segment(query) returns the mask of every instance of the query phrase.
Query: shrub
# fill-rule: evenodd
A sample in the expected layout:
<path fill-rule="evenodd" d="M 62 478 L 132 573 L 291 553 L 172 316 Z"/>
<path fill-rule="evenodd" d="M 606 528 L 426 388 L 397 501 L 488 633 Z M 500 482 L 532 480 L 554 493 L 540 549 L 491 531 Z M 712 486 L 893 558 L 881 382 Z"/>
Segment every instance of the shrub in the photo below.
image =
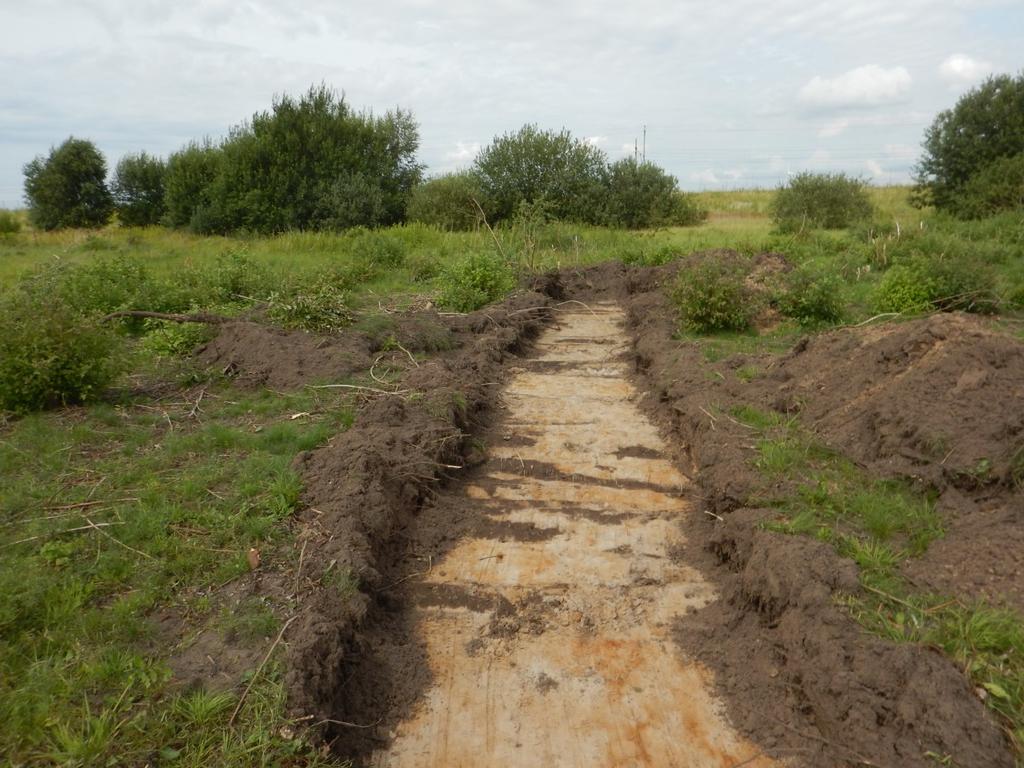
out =
<path fill-rule="evenodd" d="M 156 320 L 146 320 L 146 333 L 141 342 L 142 347 L 160 356 L 167 357 L 188 355 L 200 345 L 210 340 L 215 333 L 214 329 L 208 325 L 196 323 L 179 323 Z"/>
<path fill-rule="evenodd" d="M 480 226 L 482 217 L 477 202 L 486 212 L 490 206 L 484 195 L 480 177 L 474 171 L 462 171 L 441 175 L 416 186 L 412 191 L 407 210 L 408 220 L 438 227 L 450 231 L 471 231 Z"/>
<path fill-rule="evenodd" d="M 628 157 L 611 164 L 608 170 L 608 189 L 606 207 L 606 224 L 632 229 L 662 226 L 697 224 L 701 222 L 705 216 L 692 197 L 677 190 L 677 179 L 653 163 L 645 162 L 640 163 Z"/>
<path fill-rule="evenodd" d="M 479 176 L 483 190 L 492 207 L 488 213 L 497 221 L 511 218 L 522 203 L 534 203 L 541 200 L 547 201 L 555 218 L 571 221 L 599 223 L 605 219 L 604 206 L 606 195 L 607 157 L 603 152 L 589 143 L 575 138 L 566 129 L 559 132 L 539 129 L 536 125 L 527 124 L 517 131 L 496 138 L 479 153 L 474 163 L 474 170 Z"/>
<path fill-rule="evenodd" d="M 826 228 L 831 229 L 848 227 L 871 217 L 873 209 L 863 181 L 840 173 L 819 173 L 803 172 L 795 176 L 777 190 L 771 206 L 773 218 L 780 231 L 791 232 L 813 228 Z"/>
<path fill-rule="evenodd" d="M 979 313 L 988 313 L 996 310 L 994 280 L 990 271 L 974 260 L 960 259 L 941 254 L 935 255 L 916 253 L 897 263 L 886 272 L 879 285 L 876 300 L 879 311 L 909 313 L 936 310 L 945 311 L 960 310 Z"/>
<path fill-rule="evenodd" d="M 0 408 L 18 412 L 26 412 L 54 406 L 83 402 L 96 396 L 121 371 L 123 360 L 116 334 L 79 314 L 55 297 L 38 297 L 16 289 L 0 301 Z"/>
<path fill-rule="evenodd" d="M 385 231 L 370 231 L 359 227 L 351 233 L 351 256 L 356 264 L 364 264 L 370 267 L 375 271 L 382 269 L 394 269 L 400 267 L 404 262 L 406 254 L 406 247 L 404 242 Z"/>
<path fill-rule="evenodd" d="M 743 260 L 734 258 L 720 258 L 716 255 L 708 255 L 691 260 L 680 272 L 672 292 L 672 299 L 678 310 L 681 322 L 685 328 L 700 333 L 726 330 L 743 331 L 749 328 L 758 309 L 755 295 L 745 280 L 750 268 Z"/>
<path fill-rule="evenodd" d="M 779 310 L 785 315 L 798 321 L 801 325 L 810 326 L 825 323 L 834 323 L 842 319 L 843 309 L 841 300 L 839 279 L 833 275 L 812 271 L 806 267 L 789 272 L 784 279 L 784 290 L 777 298 Z"/>
<path fill-rule="evenodd" d="M 51 150 L 48 157 L 37 157 L 24 167 L 25 193 L 29 208 L 29 217 L 32 224 L 39 229 L 50 230 L 68 227 L 100 227 L 107 223 L 113 211 L 113 202 L 106 184 L 106 162 L 98 149 L 92 142 L 71 137 L 58 147 Z"/>
<path fill-rule="evenodd" d="M 459 312 L 469 312 L 501 298 L 515 286 L 515 277 L 510 267 L 498 257 L 487 253 L 477 253 L 469 256 L 450 265 L 442 271 L 440 278 L 441 290 L 438 300 L 439 306 Z"/>
<path fill-rule="evenodd" d="M 353 323 L 354 315 L 348 304 L 348 297 L 339 287 L 327 279 L 319 279 L 309 289 L 301 290 L 290 296 L 272 296 L 268 314 L 269 318 L 283 326 L 318 333 L 334 333 Z"/>
<path fill-rule="evenodd" d="M 162 159 L 142 153 L 124 156 L 117 164 L 112 185 L 113 198 L 121 223 L 130 226 L 147 226 L 156 224 L 161 220 L 164 210 L 164 178 L 166 171 L 166 165 Z"/>
<path fill-rule="evenodd" d="M 181 150 L 170 155 L 164 177 L 164 223 L 172 227 L 186 227 L 191 225 L 196 217 L 206 216 L 210 206 L 209 187 L 218 174 L 222 152 L 208 141 L 201 143 L 192 142 Z"/>
<path fill-rule="evenodd" d="M 0 209 L 0 235 L 16 234 L 21 231 L 22 224 L 17 214 L 13 211 L 4 209 Z"/>
<path fill-rule="evenodd" d="M 1006 211 L 1019 211 L 1024 209 L 1024 152 L 1013 156 L 1001 158 L 989 164 L 972 176 L 964 185 L 956 200 L 954 212 L 959 218 L 974 219 L 987 217 Z"/>
<path fill-rule="evenodd" d="M 915 201 L 919 204 L 933 204 L 936 208 L 955 213 L 961 201 L 961 195 L 970 179 L 997 160 L 1021 154 L 1024 150 L 1024 73 L 1014 77 L 1003 75 L 991 77 L 982 84 L 963 95 L 952 109 L 941 112 L 926 131 L 922 157 L 916 169 Z"/>

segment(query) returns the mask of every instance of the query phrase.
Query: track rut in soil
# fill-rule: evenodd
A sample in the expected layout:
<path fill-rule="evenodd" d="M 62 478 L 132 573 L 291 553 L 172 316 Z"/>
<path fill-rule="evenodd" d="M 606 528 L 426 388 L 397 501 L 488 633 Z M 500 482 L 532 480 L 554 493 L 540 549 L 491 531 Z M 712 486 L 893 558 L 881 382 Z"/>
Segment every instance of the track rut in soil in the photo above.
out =
<path fill-rule="evenodd" d="M 537 341 L 536 354 L 512 370 L 502 395 L 504 412 L 486 436 L 487 461 L 423 510 L 407 531 L 408 545 L 388 575 L 394 578 L 366 632 L 362 660 L 354 672 L 374 678 L 349 680 L 352 689 L 369 691 L 364 714 L 385 725 L 362 734 L 363 761 L 376 767 L 522 765 L 569 766 L 767 766 L 776 764 L 731 728 L 713 694 L 709 672 L 681 655 L 672 638 L 673 628 L 715 599 L 713 588 L 678 555 L 684 549 L 678 519 L 694 513 L 685 495 L 689 480 L 665 458 L 665 444 L 636 404 L 637 394 L 630 382 L 622 311 L 614 304 L 596 304 L 589 310 L 566 312 Z"/>

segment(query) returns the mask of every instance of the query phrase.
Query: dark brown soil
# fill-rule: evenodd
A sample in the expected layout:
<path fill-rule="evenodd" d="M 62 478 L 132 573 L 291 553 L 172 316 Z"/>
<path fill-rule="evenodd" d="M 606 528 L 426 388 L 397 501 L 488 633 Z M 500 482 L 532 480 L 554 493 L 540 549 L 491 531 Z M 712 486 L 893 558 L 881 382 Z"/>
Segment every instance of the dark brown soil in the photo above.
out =
<path fill-rule="evenodd" d="M 925 647 L 892 644 L 867 635 L 834 601 L 837 594 L 858 592 L 857 568 L 824 543 L 760 530 L 756 524 L 769 513 L 745 505 L 766 483 L 753 469 L 750 431 L 715 414 L 741 404 L 799 414 L 802 422 L 828 444 L 882 477 L 902 476 L 935 489 L 948 524 L 947 538 L 914 565 L 916 579 L 946 592 L 1017 601 L 1021 551 L 1009 545 L 997 550 L 992 532 L 1008 541 L 1020 541 L 1021 496 L 1009 479 L 1009 457 L 1020 447 L 1024 366 L 1020 343 L 986 329 L 983 321 L 963 316 L 939 316 L 881 328 L 840 330 L 810 338 L 785 356 L 737 357 L 708 364 L 697 345 L 672 341 L 676 327 L 670 306 L 656 284 L 672 275 L 664 268 L 653 279 L 629 276 L 619 283 L 634 286 L 627 299 L 634 334 L 637 372 L 650 394 L 645 404 L 693 464 L 709 513 L 687 522 L 688 556 L 700 558 L 725 598 L 697 614 L 700 625 L 679 625 L 679 644 L 713 669 L 734 721 L 773 755 L 798 757 L 807 765 L 933 766 L 926 752 L 952 756 L 958 765 L 1012 766 L 1014 761 L 1001 730 L 952 661 Z M 941 435 L 955 451 L 929 455 L 919 449 L 928 435 Z M 754 364 L 767 373 L 749 383 L 738 379 L 734 369 Z M 982 480 L 964 478 L 985 457 L 992 467 Z"/>

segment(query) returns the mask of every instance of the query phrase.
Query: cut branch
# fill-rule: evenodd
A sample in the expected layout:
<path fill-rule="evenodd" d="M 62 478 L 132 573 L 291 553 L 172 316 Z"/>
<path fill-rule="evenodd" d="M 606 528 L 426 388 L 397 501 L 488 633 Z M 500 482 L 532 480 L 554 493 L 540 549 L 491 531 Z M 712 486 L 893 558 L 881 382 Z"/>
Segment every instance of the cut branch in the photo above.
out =
<path fill-rule="evenodd" d="M 129 311 L 120 311 L 111 313 L 101 318 L 100 322 L 105 322 L 113 319 L 128 318 L 156 319 L 180 323 L 223 324 L 234 321 L 236 319 L 205 312 L 186 314 L 181 314 L 157 312 L 134 310 Z"/>

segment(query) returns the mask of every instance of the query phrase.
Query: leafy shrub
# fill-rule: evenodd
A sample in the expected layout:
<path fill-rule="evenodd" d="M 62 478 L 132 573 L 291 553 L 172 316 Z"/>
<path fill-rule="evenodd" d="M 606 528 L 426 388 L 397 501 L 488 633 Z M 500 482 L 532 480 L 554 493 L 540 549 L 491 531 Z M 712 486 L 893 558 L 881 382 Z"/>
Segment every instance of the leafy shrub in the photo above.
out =
<path fill-rule="evenodd" d="M 900 261 L 887 271 L 879 284 L 876 301 L 879 311 L 908 313 L 936 310 L 945 311 L 960 310 L 979 313 L 990 313 L 996 310 L 994 280 L 990 271 L 976 261 L 953 258 L 943 254 L 933 255 L 918 253 Z"/>
<path fill-rule="evenodd" d="M 777 190 L 771 206 L 773 219 L 781 231 L 792 232 L 812 228 L 826 228 L 831 229 L 848 227 L 871 217 L 873 209 L 863 181 L 840 173 L 819 173 L 803 172 L 795 176 Z"/>
<path fill-rule="evenodd" d="M 750 268 L 744 260 L 732 258 L 720 258 L 715 254 L 692 259 L 680 272 L 671 294 L 684 328 L 701 333 L 724 330 L 741 331 L 749 328 L 758 309 L 755 295 L 745 280 Z"/>
<path fill-rule="evenodd" d="M 146 332 L 141 341 L 141 346 L 160 356 L 167 357 L 188 355 L 200 345 L 210 340 L 215 333 L 214 329 L 208 325 L 197 323 L 179 323 L 156 320 L 146 320 Z"/>
<path fill-rule="evenodd" d="M 48 157 L 37 157 L 24 167 L 25 183 L 25 195 L 28 202 L 30 222 L 38 229 L 48 230 L 70 227 L 100 227 L 107 223 L 113 211 L 113 201 L 106 184 L 106 163 L 102 154 L 92 142 L 71 137 L 59 147 L 51 149 Z"/>
<path fill-rule="evenodd" d="M 265 266 L 252 260 L 243 251 L 233 250 L 220 255 L 209 264 L 201 266 L 196 272 L 195 278 L 201 288 L 205 288 L 204 305 L 219 304 L 229 304 L 250 299 L 260 300 L 267 297 L 274 289 L 274 279 Z"/>
<path fill-rule="evenodd" d="M 1024 209 L 1024 152 L 1014 156 L 998 159 L 973 175 L 964 185 L 956 200 L 954 212 L 957 217 L 968 219 L 983 218 L 1006 211 L 1019 211 Z"/>
<path fill-rule="evenodd" d="M 20 220 L 16 213 L 12 211 L 4 209 L 0 209 L 0 235 L 16 234 L 21 231 L 22 225 Z"/>
<path fill-rule="evenodd" d="M 801 268 L 789 272 L 784 279 L 784 290 L 777 298 L 778 309 L 785 315 L 796 320 L 804 326 L 838 322 L 842 318 L 843 310 L 840 291 L 840 282 L 836 276 Z"/>
<path fill-rule="evenodd" d="M 147 226 L 157 224 L 162 217 L 164 210 L 164 178 L 166 171 L 166 165 L 162 159 L 143 153 L 125 156 L 117 163 L 112 184 L 113 198 L 121 223 L 130 226 Z"/>
<path fill-rule="evenodd" d="M 439 306 L 459 312 L 469 312 L 501 298 L 515 286 L 515 277 L 510 267 L 498 257 L 487 253 L 477 253 L 469 256 L 450 265 L 442 271 L 440 278 L 441 290 L 438 300 Z"/>
<path fill-rule="evenodd" d="M 0 301 L 0 408 L 22 413 L 54 406 L 83 402 L 96 396 L 122 369 L 123 359 L 116 334 L 83 317 L 56 297 L 38 297 L 16 289 Z"/>
<path fill-rule="evenodd" d="M 692 196 L 678 191 L 676 178 L 651 162 L 638 162 L 629 157 L 611 164 L 608 169 L 606 212 L 606 224 L 632 229 L 677 225 L 699 224 L 706 216 Z"/>
<path fill-rule="evenodd" d="M 402 266 L 406 255 L 406 250 L 404 242 L 392 236 L 389 232 L 379 231 L 372 231 L 357 227 L 351 234 L 351 252 L 354 262 L 369 265 L 377 269 L 394 269 Z"/>
<path fill-rule="evenodd" d="M 472 171 L 462 171 L 441 175 L 416 186 L 412 191 L 407 210 L 408 220 L 438 227 L 448 231 L 471 231 L 480 226 L 482 219 L 477 203 L 487 212 L 490 206 L 484 194 L 479 175 Z"/>
<path fill-rule="evenodd" d="M 299 291 L 289 296 L 272 296 L 267 317 L 283 326 L 318 333 L 331 333 L 339 331 L 353 322 L 354 315 L 348 304 L 348 297 L 339 287 L 326 279 L 321 279 L 308 289 Z"/>
<path fill-rule="evenodd" d="M 473 166 L 492 208 L 488 212 L 497 221 L 511 218 L 522 204 L 546 200 L 554 217 L 561 220 L 594 223 L 600 223 L 604 217 L 603 209 L 606 196 L 607 159 L 604 152 L 564 130 L 558 132 L 540 129 L 535 125 L 527 124 L 517 131 L 496 138 L 477 155 Z"/>
<path fill-rule="evenodd" d="M 196 216 L 204 216 L 209 209 L 210 201 L 208 191 L 210 185 L 218 173 L 222 157 L 220 149 L 207 141 L 203 143 L 192 142 L 182 149 L 170 155 L 164 176 L 164 223 L 172 227 L 186 227 L 191 225 Z"/>
<path fill-rule="evenodd" d="M 994 76 L 962 96 L 952 109 L 941 112 L 926 131 L 922 157 L 916 169 L 915 203 L 932 204 L 938 209 L 956 213 L 961 201 L 961 195 L 970 179 L 997 160 L 1011 157 L 1024 153 L 1024 72 L 1015 77 L 1007 75 Z"/>

